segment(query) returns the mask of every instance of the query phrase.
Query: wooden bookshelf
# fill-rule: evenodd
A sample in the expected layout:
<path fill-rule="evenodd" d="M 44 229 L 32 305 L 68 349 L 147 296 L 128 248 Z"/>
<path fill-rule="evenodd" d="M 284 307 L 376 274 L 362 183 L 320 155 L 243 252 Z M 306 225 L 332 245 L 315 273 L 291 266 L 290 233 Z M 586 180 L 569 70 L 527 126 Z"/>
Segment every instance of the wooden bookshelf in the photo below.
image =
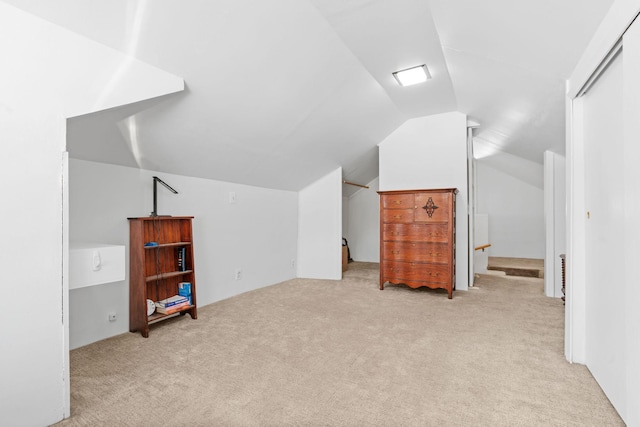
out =
<path fill-rule="evenodd" d="M 197 312 L 195 270 L 193 253 L 192 216 L 181 216 L 179 217 L 152 217 L 128 218 L 130 227 L 130 332 L 141 332 L 143 337 L 148 337 L 150 324 L 179 315 L 189 314 L 192 319 L 197 319 Z M 192 305 L 185 307 L 178 312 L 166 315 L 155 312 L 147 317 L 147 298 L 155 302 L 178 294 L 178 285 L 181 281 L 191 283 Z M 178 251 L 184 247 L 183 267 L 178 264 Z M 153 247 L 144 245 L 154 241 Z"/>

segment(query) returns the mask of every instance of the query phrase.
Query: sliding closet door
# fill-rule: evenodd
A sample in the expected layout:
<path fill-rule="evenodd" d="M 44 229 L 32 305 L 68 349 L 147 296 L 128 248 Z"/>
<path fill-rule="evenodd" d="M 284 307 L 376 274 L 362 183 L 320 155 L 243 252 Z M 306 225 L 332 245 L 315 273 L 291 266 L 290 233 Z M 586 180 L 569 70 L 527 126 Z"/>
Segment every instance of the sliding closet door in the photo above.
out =
<path fill-rule="evenodd" d="M 640 22 L 637 18 L 624 35 L 625 56 L 624 65 L 625 127 L 624 173 L 625 209 L 624 236 L 625 240 L 624 253 L 625 276 L 624 313 L 625 320 L 622 326 L 626 336 L 626 347 L 624 352 L 626 359 L 626 407 L 623 417 L 628 426 L 640 425 L 640 298 L 640 228 L 639 224 L 640 212 L 640 49 Z"/>
<path fill-rule="evenodd" d="M 587 50 L 579 62 L 569 82 L 567 165 L 568 233 L 567 262 L 567 332 L 566 353 L 569 360 L 586 364 L 613 405 L 627 425 L 640 426 L 640 169 L 640 18 L 640 0 L 632 2 L 616 2 Z"/>
<path fill-rule="evenodd" d="M 601 74 L 593 85 L 583 97 L 584 131 L 586 228 L 585 233 L 586 275 L 586 364 L 615 407 L 620 411 L 625 407 L 626 386 L 625 377 L 625 306 L 624 232 L 624 130 L 623 54 L 621 50 Z"/>

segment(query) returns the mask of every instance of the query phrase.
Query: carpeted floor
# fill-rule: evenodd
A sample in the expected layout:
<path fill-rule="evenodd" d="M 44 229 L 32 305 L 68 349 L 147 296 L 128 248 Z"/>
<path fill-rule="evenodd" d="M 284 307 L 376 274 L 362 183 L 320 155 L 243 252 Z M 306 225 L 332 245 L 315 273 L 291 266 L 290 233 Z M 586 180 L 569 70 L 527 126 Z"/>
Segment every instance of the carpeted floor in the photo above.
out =
<path fill-rule="evenodd" d="M 378 264 L 351 263 L 342 281 L 292 280 L 199 308 L 198 320 L 182 317 L 154 325 L 147 340 L 136 334 L 122 335 L 71 351 L 71 417 L 59 426 L 444 426 L 613 426 L 624 425 L 584 365 L 568 365 L 563 355 L 563 302 L 543 296 L 541 279 L 480 276 L 475 290 L 455 292 L 453 300 L 448 300 L 445 292 L 390 285 L 378 290 Z"/>

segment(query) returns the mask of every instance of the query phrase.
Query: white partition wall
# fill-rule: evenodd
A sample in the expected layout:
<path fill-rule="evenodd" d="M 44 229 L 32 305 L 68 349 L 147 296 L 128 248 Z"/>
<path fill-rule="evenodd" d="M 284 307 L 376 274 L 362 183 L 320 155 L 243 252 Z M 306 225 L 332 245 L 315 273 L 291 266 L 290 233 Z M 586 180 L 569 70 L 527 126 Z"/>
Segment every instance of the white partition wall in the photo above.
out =
<path fill-rule="evenodd" d="M 340 280 L 342 275 L 342 169 L 339 168 L 300 191 L 298 197 L 298 262 L 297 277 Z"/>
<path fill-rule="evenodd" d="M 544 182 L 545 234 L 546 242 L 544 271 L 545 283 L 545 296 L 562 298 L 562 268 L 560 255 L 566 253 L 566 195 L 565 188 L 566 164 L 564 156 L 546 150 L 544 154 Z"/>

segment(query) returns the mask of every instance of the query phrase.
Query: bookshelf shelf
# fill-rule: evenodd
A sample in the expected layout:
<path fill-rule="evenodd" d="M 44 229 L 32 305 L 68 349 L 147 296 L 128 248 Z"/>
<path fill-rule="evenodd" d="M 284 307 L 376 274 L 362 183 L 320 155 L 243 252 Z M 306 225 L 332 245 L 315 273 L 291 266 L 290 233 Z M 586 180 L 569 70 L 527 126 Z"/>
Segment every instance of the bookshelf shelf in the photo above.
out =
<path fill-rule="evenodd" d="M 130 227 L 130 332 L 140 332 L 145 339 L 149 334 L 149 325 L 168 318 L 189 313 L 192 319 L 197 319 L 196 289 L 192 229 L 193 216 L 182 216 L 178 217 L 152 217 L 128 218 Z M 191 284 L 191 305 L 183 308 L 176 313 L 164 314 L 156 312 L 149 316 L 147 314 L 147 299 L 156 302 L 177 295 L 179 285 L 183 281 Z M 149 242 L 156 242 L 155 246 L 144 246 Z"/>
<path fill-rule="evenodd" d="M 169 314 L 165 314 L 157 313 L 157 312 L 148 317 L 148 323 L 150 324 L 158 322 L 170 317 L 175 317 L 179 315 L 185 314 L 194 308 L 196 307 L 192 305 L 190 306 L 184 307 L 184 308 L 177 312 Z"/>
<path fill-rule="evenodd" d="M 194 270 L 187 270 L 183 271 L 176 271 L 161 273 L 146 277 L 145 280 L 147 282 L 166 279 L 187 274 L 192 274 Z"/>
<path fill-rule="evenodd" d="M 190 242 L 172 242 L 174 243 L 169 243 L 159 244 L 156 246 L 145 246 L 144 249 L 147 250 L 152 250 L 160 248 L 170 247 L 174 247 L 187 246 L 193 244 Z"/>

